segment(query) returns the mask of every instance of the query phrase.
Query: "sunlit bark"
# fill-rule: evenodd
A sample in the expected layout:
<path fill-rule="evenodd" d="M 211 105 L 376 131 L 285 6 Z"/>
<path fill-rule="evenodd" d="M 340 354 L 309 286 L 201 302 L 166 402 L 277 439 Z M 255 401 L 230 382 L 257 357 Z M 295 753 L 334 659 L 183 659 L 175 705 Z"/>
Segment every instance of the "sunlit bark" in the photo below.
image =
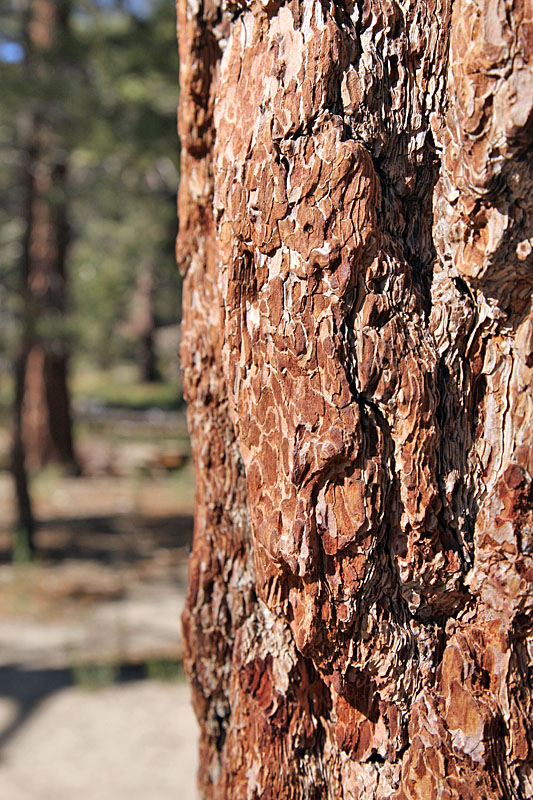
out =
<path fill-rule="evenodd" d="M 531 718 L 532 492 L 533 456 L 531 448 L 533 339 L 532 285 L 533 189 L 532 155 L 533 39 L 526 5 L 496 0 L 346 4 L 302 0 L 195 4 L 179 0 L 182 171 L 178 258 L 185 276 L 182 364 L 197 475 L 196 526 L 184 623 L 188 670 L 202 733 L 199 781 L 204 798 L 494 800 L 533 795 Z"/>

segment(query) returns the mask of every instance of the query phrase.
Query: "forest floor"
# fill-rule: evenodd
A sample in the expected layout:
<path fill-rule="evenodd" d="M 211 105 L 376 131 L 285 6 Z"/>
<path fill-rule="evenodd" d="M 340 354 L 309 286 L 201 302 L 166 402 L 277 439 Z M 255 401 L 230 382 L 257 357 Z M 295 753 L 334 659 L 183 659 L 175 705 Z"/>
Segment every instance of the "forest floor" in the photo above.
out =
<path fill-rule="evenodd" d="M 38 558 L 28 564 L 19 545 L 13 554 L 14 512 L 10 474 L 0 471 L 0 797 L 12 800 L 151 800 L 195 800 L 197 730 L 181 665 L 182 648 L 180 618 L 186 591 L 188 553 L 192 539 L 193 477 L 182 413 L 133 417 L 118 420 L 105 414 L 78 427 L 78 451 L 84 472 L 83 477 L 68 477 L 48 468 L 31 482 L 38 524 Z M 0 429 L 0 462 L 6 463 L 9 431 Z"/>

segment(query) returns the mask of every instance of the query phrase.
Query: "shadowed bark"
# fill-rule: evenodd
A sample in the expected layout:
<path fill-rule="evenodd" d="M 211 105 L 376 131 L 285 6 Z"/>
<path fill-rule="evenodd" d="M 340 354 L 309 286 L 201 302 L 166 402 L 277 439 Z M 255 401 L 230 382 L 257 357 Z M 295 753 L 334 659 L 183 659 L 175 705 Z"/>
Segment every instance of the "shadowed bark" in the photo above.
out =
<path fill-rule="evenodd" d="M 533 794 L 531 712 L 532 607 L 532 422 L 533 312 L 532 308 L 533 182 L 532 160 L 533 64 L 531 24 L 525 4 L 496 0 L 346 4 L 303 0 L 192 4 L 179 0 L 182 172 L 178 258 L 185 277 L 181 358 L 197 475 L 195 535 L 184 624 L 188 672 L 202 732 L 199 783 L 204 798 L 458 800 L 526 798 Z"/>

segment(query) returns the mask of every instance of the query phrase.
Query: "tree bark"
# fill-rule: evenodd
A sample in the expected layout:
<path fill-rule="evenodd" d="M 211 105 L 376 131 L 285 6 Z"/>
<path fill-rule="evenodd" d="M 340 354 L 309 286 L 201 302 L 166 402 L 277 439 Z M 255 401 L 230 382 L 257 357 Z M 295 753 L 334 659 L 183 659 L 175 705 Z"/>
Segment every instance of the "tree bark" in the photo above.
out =
<path fill-rule="evenodd" d="M 315 0 L 206 0 L 201 4 L 179 0 L 181 181 L 178 259 L 185 276 L 181 358 L 197 477 L 195 534 L 184 623 L 188 671 L 201 732 L 199 783 L 203 798 L 494 800 L 533 797 L 532 701 L 533 453 L 531 448 L 533 341 L 532 279 L 533 211 L 533 37 L 526 3 L 485 0 L 334 3 Z"/>
<path fill-rule="evenodd" d="M 73 446 L 71 405 L 68 387 L 68 348 L 63 330 L 66 307 L 66 260 L 69 236 L 66 190 L 68 174 L 66 154 L 55 126 L 49 118 L 50 112 L 42 99 L 24 115 L 21 127 L 21 144 L 25 154 L 24 179 L 26 228 L 21 269 L 22 324 L 23 328 L 17 370 L 23 372 L 22 407 L 14 412 L 20 415 L 21 432 L 27 466 L 35 470 L 50 462 L 60 463 L 77 472 L 77 464 Z M 32 0 L 28 7 L 26 46 L 26 65 L 29 78 L 44 80 L 51 67 L 51 57 L 60 53 L 68 26 L 69 3 Z"/>
<path fill-rule="evenodd" d="M 154 309 L 155 271 L 153 264 L 147 262 L 140 265 L 136 286 L 132 301 L 131 320 L 131 328 L 136 340 L 137 361 L 139 378 L 140 382 L 153 383 L 159 381 L 161 377 L 158 370 L 154 339 L 156 324 Z"/>

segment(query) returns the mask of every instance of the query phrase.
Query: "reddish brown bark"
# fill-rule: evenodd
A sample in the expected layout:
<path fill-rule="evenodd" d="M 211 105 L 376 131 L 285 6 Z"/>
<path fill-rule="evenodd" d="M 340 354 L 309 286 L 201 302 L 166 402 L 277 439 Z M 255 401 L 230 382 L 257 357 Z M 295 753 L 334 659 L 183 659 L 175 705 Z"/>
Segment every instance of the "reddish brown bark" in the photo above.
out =
<path fill-rule="evenodd" d="M 182 167 L 178 257 L 185 275 L 182 362 L 197 473 L 196 528 L 185 622 L 188 670 L 202 732 L 199 783 L 206 798 L 424 798 L 526 798 L 533 794 L 531 710 L 532 498 L 533 456 L 531 446 L 533 339 L 532 285 L 533 181 L 531 154 L 533 91 L 532 21 L 525 6 L 491 0 L 396 4 L 376 1 L 357 6 L 303 0 L 197 5 L 181 0 L 179 7 Z"/>
<path fill-rule="evenodd" d="M 72 437 L 72 423 L 68 383 L 68 347 L 61 331 L 66 307 L 66 261 L 69 233 L 66 193 L 67 175 L 66 155 L 58 132 L 48 118 L 49 110 L 37 100 L 21 121 L 21 146 L 25 153 L 24 176 L 26 229 L 21 277 L 23 330 L 17 370 L 22 385 L 17 393 L 22 399 L 20 413 L 21 434 L 28 468 L 36 469 L 51 461 L 76 469 Z M 68 22 L 69 2 L 51 2 L 47 0 L 33 0 L 28 9 L 26 68 L 32 79 L 46 76 L 51 64 L 50 55 L 60 53 Z"/>

